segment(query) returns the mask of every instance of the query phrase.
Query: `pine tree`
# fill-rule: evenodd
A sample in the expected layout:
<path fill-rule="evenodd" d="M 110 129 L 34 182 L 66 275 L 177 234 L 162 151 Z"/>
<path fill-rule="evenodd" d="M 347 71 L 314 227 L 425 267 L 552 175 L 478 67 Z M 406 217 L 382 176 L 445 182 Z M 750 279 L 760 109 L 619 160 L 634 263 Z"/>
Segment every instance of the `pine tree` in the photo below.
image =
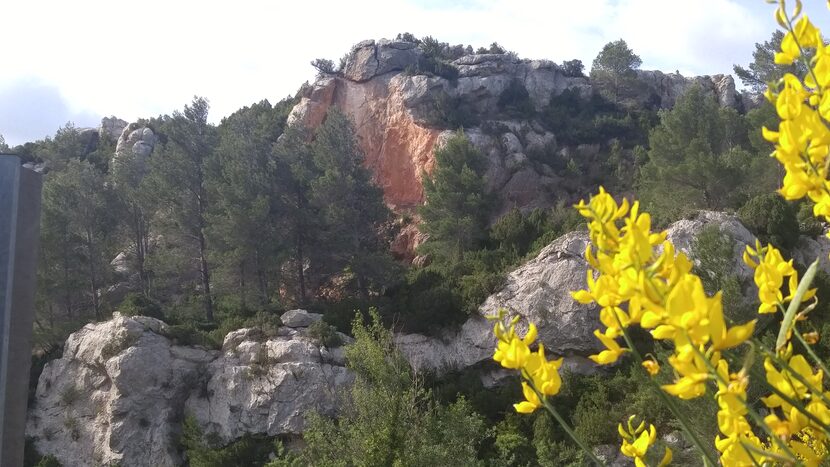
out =
<path fill-rule="evenodd" d="M 225 266 L 219 270 L 227 288 L 238 291 L 241 306 L 246 307 L 249 288 L 255 290 L 257 305 L 266 305 L 274 288 L 275 278 L 286 247 L 281 230 L 281 221 L 284 210 L 281 189 L 281 170 L 272 157 L 272 148 L 281 134 L 291 101 L 287 99 L 273 107 L 267 100 L 242 109 L 224 119 L 219 128 L 220 139 L 212 169 L 214 174 L 211 192 L 214 200 L 209 218 L 210 226 L 209 237 L 216 247 L 217 263 Z"/>
<path fill-rule="evenodd" d="M 486 236 L 488 197 L 483 176 L 485 162 L 483 157 L 462 132 L 458 132 L 435 152 L 435 167 L 432 176 L 424 178 L 425 204 L 420 210 L 423 220 L 422 229 L 430 238 L 421 246 L 422 252 L 433 255 L 433 262 L 458 263 L 465 251 L 475 248 Z"/>
<path fill-rule="evenodd" d="M 590 76 L 602 93 L 616 104 L 630 91 L 635 84 L 636 80 L 635 70 L 642 64 L 642 59 L 631 50 L 623 39 L 607 43 L 600 52 L 593 62 Z"/>
<path fill-rule="evenodd" d="M 650 204 L 651 213 L 662 220 L 673 220 L 692 209 L 721 209 L 740 206 L 740 200 L 735 198 L 742 194 L 737 190 L 744 178 L 742 168 L 749 164 L 750 155 L 744 148 L 747 143 L 742 118 L 733 110 L 720 107 L 711 95 L 706 94 L 702 88 L 695 85 L 679 98 L 674 108 L 661 114 L 661 123 L 650 132 L 649 142 L 648 161 L 642 169 L 639 180 L 641 199 Z"/>
<path fill-rule="evenodd" d="M 55 286 L 55 294 L 51 300 L 62 302 L 67 316 L 72 317 L 74 312 L 89 308 L 96 319 L 103 319 L 99 292 L 109 275 L 109 261 L 113 252 L 113 239 L 116 222 L 115 196 L 105 182 L 105 176 L 88 162 L 72 159 L 67 161 L 63 170 L 49 174 L 44 189 L 43 201 L 42 254 L 46 261 L 42 263 L 41 273 L 43 280 Z M 78 294 L 82 290 L 86 290 L 86 294 Z"/>
<path fill-rule="evenodd" d="M 395 265 L 388 251 L 388 243 L 379 235 L 385 224 L 389 221 L 391 214 L 383 201 L 382 190 L 373 183 L 370 172 L 363 165 L 364 157 L 357 143 L 354 129 L 348 117 L 336 109 L 331 109 L 324 123 L 318 129 L 311 149 L 314 162 L 320 174 L 311 184 L 311 196 L 325 224 L 324 239 L 330 269 L 345 268 L 354 275 L 358 290 L 363 297 L 367 299 L 370 286 L 381 287 L 389 283 Z"/>
<path fill-rule="evenodd" d="M 319 215 L 310 200 L 311 183 L 318 175 L 308 143 L 308 135 L 305 129 L 297 127 L 291 127 L 286 129 L 273 151 L 278 173 L 283 174 L 278 184 L 283 202 L 283 235 L 290 247 L 289 255 L 294 268 L 297 288 L 297 300 L 300 306 L 306 304 L 308 297 L 308 287 L 305 269 L 310 256 L 316 252 L 314 247 L 318 245 L 320 220 Z"/>
<path fill-rule="evenodd" d="M 205 318 L 209 323 L 214 320 L 206 235 L 207 223 L 206 217 L 209 204 L 207 189 L 208 181 L 208 165 L 218 138 L 216 128 L 207 123 L 209 104 L 204 98 L 194 97 L 192 104 L 184 106 L 184 110 L 162 118 L 161 131 L 167 139 L 153 159 L 153 189 L 160 208 L 167 214 L 182 238 L 192 244 L 198 256 L 198 268 L 202 289 Z"/>

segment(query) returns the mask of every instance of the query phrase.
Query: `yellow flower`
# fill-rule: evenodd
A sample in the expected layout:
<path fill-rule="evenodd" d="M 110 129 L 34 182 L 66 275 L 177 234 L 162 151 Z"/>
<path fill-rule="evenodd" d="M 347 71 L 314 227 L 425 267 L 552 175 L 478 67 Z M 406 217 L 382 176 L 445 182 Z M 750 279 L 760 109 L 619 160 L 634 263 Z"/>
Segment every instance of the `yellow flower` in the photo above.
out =
<path fill-rule="evenodd" d="M 501 364 L 504 368 L 513 369 L 520 369 L 524 367 L 531 353 L 529 346 L 535 339 L 537 335 L 537 328 L 532 322 L 524 339 L 519 339 L 515 334 L 513 325 L 510 329 L 508 333 L 496 332 L 499 337 L 499 341 L 493 357 L 495 361 Z M 497 323 L 497 329 L 501 323 Z"/>
<path fill-rule="evenodd" d="M 528 414 L 533 412 L 543 405 L 535 392 L 527 383 L 523 381 L 522 386 L 523 394 L 526 400 L 514 405 L 514 409 L 519 413 Z"/>
<path fill-rule="evenodd" d="M 644 467 L 647 465 L 644 460 L 648 450 L 656 441 L 656 430 L 653 424 L 649 424 L 647 430 L 645 426 L 645 422 L 641 422 L 637 428 L 633 427 L 632 423 L 635 417 L 632 416 L 628 419 L 627 428 L 620 424 L 618 426 L 618 431 L 622 438 L 622 443 L 620 452 L 627 457 L 633 458 L 637 467 Z M 660 465 L 667 465 L 670 461 L 672 456 L 670 451 L 667 450 Z"/>
<path fill-rule="evenodd" d="M 658 374 L 660 370 L 660 364 L 655 360 L 651 359 L 647 359 L 642 362 L 642 366 L 645 368 L 649 375 L 654 376 Z"/>
<path fill-rule="evenodd" d="M 704 394 L 706 390 L 706 383 L 710 378 L 708 367 L 706 363 L 695 349 L 691 347 L 691 343 L 677 349 L 675 354 L 669 357 L 669 362 L 679 376 L 674 384 L 661 386 L 666 392 L 682 399 L 692 399 L 700 396 Z M 712 359 L 719 359 L 719 355 L 714 355 Z"/>
<path fill-rule="evenodd" d="M 616 362 L 622 354 L 626 352 L 628 349 L 623 348 L 618 344 L 614 338 L 602 333 L 598 330 L 594 330 L 594 335 L 606 346 L 607 350 L 605 350 L 596 355 L 589 356 L 590 359 L 599 364 L 604 365 Z"/>
<path fill-rule="evenodd" d="M 560 391 L 561 385 L 561 379 L 559 372 L 563 359 L 548 361 L 544 354 L 544 347 L 541 343 L 537 352 L 532 354 L 528 359 L 524 369 L 531 377 L 534 385 L 543 395 L 548 396 L 556 395 Z"/>

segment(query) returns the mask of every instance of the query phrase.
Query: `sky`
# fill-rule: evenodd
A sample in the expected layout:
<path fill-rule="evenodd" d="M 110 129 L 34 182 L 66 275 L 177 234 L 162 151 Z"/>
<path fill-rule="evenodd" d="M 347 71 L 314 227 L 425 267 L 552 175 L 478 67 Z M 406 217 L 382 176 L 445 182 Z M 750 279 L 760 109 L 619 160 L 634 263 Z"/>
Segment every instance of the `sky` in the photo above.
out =
<path fill-rule="evenodd" d="M 327 0 L 236 0 L 232 1 L 144 0 L 140 2 L 111 0 L 0 0 L 0 16 L 3 20 L 0 61 L 0 134 L 12 145 L 43 138 L 71 120 L 78 127 L 96 127 L 102 117 L 113 115 L 128 121 L 170 113 L 190 102 L 195 94 L 207 98 L 211 104 L 211 118 L 214 122 L 246 105 L 266 99 L 273 102 L 295 93 L 303 82 L 314 79 L 314 70 L 308 63 L 315 58 L 329 58 L 336 62 L 356 43 L 366 39 L 393 38 L 398 32 L 410 32 L 419 37 L 430 35 L 444 42 L 470 44 L 475 48 L 496 42 L 525 58 L 561 60 L 581 59 L 587 68 L 604 44 L 622 37 L 643 60 L 642 69 L 678 70 L 685 75 L 730 73 L 734 64 L 748 64 L 756 42 L 767 40 L 776 26 L 773 17 L 774 6 L 759 0 Z M 830 14 L 820 0 L 804 0 L 806 9 L 820 26 L 830 27 Z"/>

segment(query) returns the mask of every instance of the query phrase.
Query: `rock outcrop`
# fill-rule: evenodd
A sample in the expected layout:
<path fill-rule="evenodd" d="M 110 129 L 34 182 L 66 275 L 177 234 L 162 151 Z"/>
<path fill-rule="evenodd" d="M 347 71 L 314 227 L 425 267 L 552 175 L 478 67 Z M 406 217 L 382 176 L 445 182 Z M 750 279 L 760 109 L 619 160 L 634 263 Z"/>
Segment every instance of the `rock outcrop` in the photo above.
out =
<path fill-rule="evenodd" d="M 281 327 L 277 336 L 263 340 L 256 329 L 242 329 L 229 333 L 224 340 L 221 356 L 209 364 L 204 395 L 194 395 L 187 400 L 185 410 L 196 418 L 205 431 L 227 442 L 251 433 L 271 435 L 300 434 L 303 430 L 305 416 L 312 410 L 330 414 L 334 412 L 338 399 L 338 390 L 352 382 L 354 376 L 345 367 L 345 358 L 342 348 L 329 349 L 319 346 L 301 329 Z"/>
<path fill-rule="evenodd" d="M 377 184 L 383 188 L 386 202 L 399 211 L 410 210 L 423 202 L 422 176 L 432 172 L 434 148 L 446 138 L 446 113 L 461 112 L 474 116 L 479 123 L 465 126 L 465 132 L 486 155 L 489 163 L 488 183 L 499 199 L 498 215 L 513 207 L 525 209 L 549 205 L 570 188 L 555 169 L 543 164 L 531 164 L 527 155 L 555 149 L 556 137 L 537 122 L 513 120 L 505 117 L 500 100 L 507 92 L 525 95 L 531 107 L 538 111 L 547 107 L 551 98 L 569 90 L 588 96 L 593 90 L 588 78 L 567 76 L 557 64 L 546 60 L 522 60 L 511 54 L 475 54 L 463 56 L 444 66 L 455 71 L 446 73 L 430 69 L 429 60 L 417 44 L 403 41 L 369 40 L 357 44 L 348 55 L 342 71 L 323 75 L 301 91 L 300 100 L 289 116 L 289 124 L 316 128 L 324 119 L 329 108 L 337 107 L 353 119 L 361 147 Z M 643 106 L 667 108 L 692 84 L 699 83 L 714 95 L 722 105 L 737 107 L 742 105 L 731 76 L 719 75 L 690 78 L 656 71 L 643 71 L 638 74 L 643 88 L 635 98 Z"/>
<path fill-rule="evenodd" d="M 88 325 L 68 338 L 62 357 L 47 364 L 40 378 L 34 404 L 30 409 L 27 432 L 41 453 L 54 455 L 65 466 L 96 466 L 114 463 L 124 466 L 178 466 L 181 462 L 177 439 L 185 413 L 193 415 L 205 431 L 227 442 L 248 433 L 276 435 L 301 433 L 305 413 L 313 409 L 329 414 L 335 407 L 337 388 L 350 383 L 352 376 L 344 366 L 343 348 L 323 348 L 307 335 L 306 327 L 280 327 L 275 335 L 269 337 L 257 328 L 241 329 L 227 334 L 221 351 L 176 345 L 169 326 L 154 318 L 116 316 L 110 321 Z"/>
<path fill-rule="evenodd" d="M 133 122 L 124 127 L 117 141 L 115 153 L 111 162 L 113 171 L 120 181 L 136 184 L 148 171 L 148 160 L 154 149 L 157 139 L 152 129 L 140 123 Z"/>
<path fill-rule="evenodd" d="M 226 443 L 247 434 L 285 435 L 302 433 L 305 413 L 314 410 L 330 414 L 338 408 L 338 393 L 354 379 L 346 367 L 343 347 L 325 348 L 308 335 L 311 327 L 321 316 L 301 310 L 290 310 L 281 317 L 283 325 L 274 330 L 247 328 L 228 333 L 220 351 L 177 345 L 167 324 L 151 318 L 118 316 L 107 322 L 88 325 L 68 338 L 62 358 L 48 363 L 41 375 L 27 430 L 41 453 L 54 455 L 66 465 L 81 466 L 119 462 L 123 465 L 176 465 L 181 460 L 175 442 L 184 414 L 191 414 L 204 431 Z M 586 357 L 602 348 L 592 332 L 599 327 L 597 306 L 576 304 L 569 292 L 584 287 L 589 264 L 582 257 L 589 238 L 586 232 L 578 231 L 564 235 L 543 249 L 537 256 L 508 275 L 502 288 L 492 296 L 458 329 L 435 338 L 417 334 L 396 335 L 395 342 L 416 371 L 442 372 L 475 368 L 486 388 L 498 384 L 511 374 L 499 369 L 490 361 L 494 345 L 491 323 L 484 318 L 502 307 L 511 316 L 521 316 L 517 331 L 523 334 L 529 321 L 538 325 L 539 339 L 551 354 L 565 357 L 565 368 L 578 373 L 591 373 L 599 370 Z M 690 256 L 695 237 L 707 226 L 715 226 L 734 241 L 735 275 L 742 283 L 748 300 L 756 300 L 751 272 L 740 261 L 741 250 L 756 240 L 732 213 L 701 212 L 696 217 L 675 222 L 668 229 L 668 239 Z M 830 251 L 827 239 L 802 239 L 793 256 L 807 262 Z M 341 334 L 344 343 L 350 339 Z"/>
<path fill-rule="evenodd" d="M 551 354 L 565 356 L 565 366 L 576 372 L 595 372 L 593 364 L 585 358 L 603 348 L 592 332 L 599 327 L 597 305 L 581 305 L 571 298 L 570 291 L 584 288 L 588 265 L 582 256 L 589 241 L 587 232 L 578 231 L 566 234 L 543 249 L 538 256 L 509 274 L 502 289 L 489 297 L 479 309 L 479 313 L 469 318 L 457 332 L 434 338 L 417 334 L 399 335 L 395 340 L 414 368 L 438 372 L 471 367 L 490 359 L 494 345 L 492 325 L 485 317 L 496 313 L 498 309 L 506 309 L 511 317 L 522 316 L 516 330 L 521 334 L 526 333 L 529 321 L 537 325 L 540 340 Z M 743 285 L 748 300 L 754 300 L 755 289 L 752 283 L 752 272 L 740 261 L 744 245 L 754 244 L 755 239 L 733 214 L 703 211 L 693 219 L 675 222 L 667 230 L 669 239 L 681 251 L 692 257 L 693 240 L 706 226 L 715 225 L 735 242 L 735 273 Z"/>
<path fill-rule="evenodd" d="M 208 363 L 217 357 L 216 352 L 174 345 L 165 335 L 167 325 L 153 318 L 139 317 L 132 318 L 116 317 L 109 321 L 88 325 L 68 338 L 62 357 L 47 364 L 40 377 L 34 405 L 30 410 L 27 435 L 34 438 L 36 447 L 41 453 L 54 455 L 63 465 L 80 466 L 93 466 L 117 463 L 126 466 L 150 465 L 159 466 L 176 466 L 181 462 L 175 442 L 185 401 L 203 377 Z"/>
<path fill-rule="evenodd" d="M 110 139 L 117 142 L 123 131 L 129 123 L 114 116 L 102 118 L 101 122 L 98 129 L 99 134 L 105 135 Z"/>

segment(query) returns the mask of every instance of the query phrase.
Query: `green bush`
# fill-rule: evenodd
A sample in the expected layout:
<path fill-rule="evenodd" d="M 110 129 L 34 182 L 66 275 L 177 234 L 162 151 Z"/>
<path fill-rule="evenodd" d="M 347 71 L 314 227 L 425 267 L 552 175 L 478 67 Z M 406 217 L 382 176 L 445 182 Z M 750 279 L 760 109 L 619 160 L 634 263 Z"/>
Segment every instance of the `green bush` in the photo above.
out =
<path fill-rule="evenodd" d="M 710 225 L 703 228 L 695 238 L 692 244 L 692 257 L 698 261 L 694 268 L 694 273 L 700 277 L 707 293 L 711 295 L 719 291 L 723 292 L 722 301 L 725 312 L 728 318 L 737 322 L 743 322 L 751 319 L 754 312 L 743 297 L 741 284 L 735 276 L 734 268 L 738 261 L 735 249 L 735 240 L 727 233 L 722 231 L 718 225 Z"/>
<path fill-rule="evenodd" d="M 49 455 L 42 458 L 34 467 L 62 467 L 62 465 L 53 455 Z"/>
<path fill-rule="evenodd" d="M 523 83 L 517 79 L 513 79 L 500 95 L 497 102 L 500 111 L 509 116 L 514 117 L 528 117 L 534 115 L 534 108 L 527 89 Z"/>
<path fill-rule="evenodd" d="M 220 349 L 223 342 L 212 337 L 211 334 L 196 328 L 191 324 L 185 324 L 183 325 L 171 325 L 166 328 L 165 336 L 169 338 L 175 345 L 186 346 L 201 346 L 210 349 Z"/>
<path fill-rule="evenodd" d="M 320 345 L 329 348 L 339 347 L 343 343 L 341 338 L 334 327 L 322 320 L 320 320 L 313 323 L 308 329 L 308 336 L 315 340 Z"/>
<path fill-rule="evenodd" d="M 240 439 L 222 447 L 215 439 L 206 439 L 194 417 L 187 415 L 183 423 L 179 443 L 183 449 L 190 467 L 260 466 L 264 465 L 269 462 L 271 456 L 275 454 L 287 454 L 278 439 L 259 435 L 246 435 Z"/>
<path fill-rule="evenodd" d="M 783 250 L 789 250 L 798 242 L 799 225 L 795 209 L 792 204 L 786 201 L 776 193 L 770 193 L 757 196 L 749 200 L 739 211 L 739 217 L 744 225 L 763 242 L 770 243 Z"/>
<path fill-rule="evenodd" d="M 800 234 L 815 238 L 821 235 L 824 231 L 824 224 L 814 216 L 813 209 L 814 203 L 808 200 L 804 200 L 798 204 L 797 218 Z"/>
<path fill-rule="evenodd" d="M 146 316 L 162 320 L 166 319 L 161 308 L 157 302 L 142 294 L 129 293 L 117 308 L 118 312 L 127 317 L 138 316 Z"/>

